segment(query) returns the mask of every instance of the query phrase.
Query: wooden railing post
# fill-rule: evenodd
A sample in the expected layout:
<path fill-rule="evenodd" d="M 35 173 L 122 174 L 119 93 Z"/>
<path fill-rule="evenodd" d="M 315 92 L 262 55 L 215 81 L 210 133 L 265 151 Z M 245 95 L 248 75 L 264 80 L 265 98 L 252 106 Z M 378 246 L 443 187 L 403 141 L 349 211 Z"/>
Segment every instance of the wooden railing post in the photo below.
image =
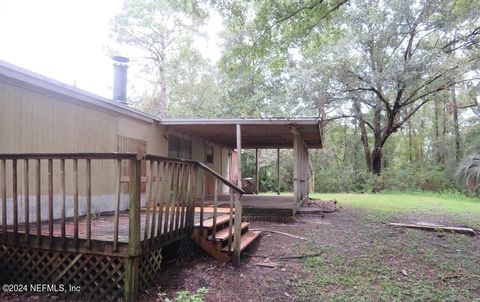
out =
<path fill-rule="evenodd" d="M 116 174 L 117 172 L 116 179 L 116 196 L 115 205 L 114 222 L 113 247 L 114 251 L 118 251 L 118 246 L 119 226 L 119 222 L 121 194 L 121 187 L 122 189 L 121 183 L 122 165 L 122 161 L 123 160 L 119 159 L 116 162 Z M 77 229 L 78 227 L 78 220 L 77 222 Z M 78 195 L 77 198 L 78 200 Z"/>
<path fill-rule="evenodd" d="M 233 254 L 232 263 L 233 261 L 233 266 L 237 268 L 240 266 L 240 254 L 241 232 L 242 210 L 241 198 L 241 194 L 237 193 L 235 195 L 235 208 L 234 231 Z"/>
<path fill-rule="evenodd" d="M 193 166 L 191 169 L 190 180 L 190 184 L 191 184 L 190 188 L 191 192 L 190 191 L 189 208 L 188 213 L 190 213 L 188 217 L 187 223 L 187 227 L 191 230 L 194 224 L 195 208 L 196 194 L 198 175 L 198 170 L 197 166 Z"/>
<path fill-rule="evenodd" d="M 79 185 L 78 164 L 78 159 L 74 159 L 73 162 L 73 176 L 74 174 L 73 187 L 74 191 L 73 192 L 73 209 L 74 219 L 73 217 L 74 225 L 74 244 L 76 248 L 78 247 L 79 233 Z"/>
<path fill-rule="evenodd" d="M 139 281 L 139 260 L 141 253 L 140 222 L 140 208 L 141 186 L 141 159 L 135 159 L 130 161 L 130 187 L 129 210 L 129 256 L 126 260 L 124 291 L 124 297 L 126 301 L 138 301 Z"/>
<path fill-rule="evenodd" d="M 229 204 L 229 228 L 228 247 L 228 251 L 231 252 L 232 250 L 232 243 L 233 225 L 233 221 L 234 213 L 233 209 L 234 197 L 231 187 L 229 190 L 229 195 L 230 199 Z"/>
<path fill-rule="evenodd" d="M 18 182 L 17 175 L 17 160 L 13 158 L 12 163 L 12 172 L 13 198 L 13 212 L 14 236 L 16 242 L 18 239 L 18 189 L 17 180 Z"/>
<path fill-rule="evenodd" d="M 7 200 L 6 173 L 6 160 L 2 159 L 1 162 L 1 180 L 2 200 L 2 214 L 3 230 L 5 241 L 7 238 Z"/>
<path fill-rule="evenodd" d="M 157 195 L 156 200 L 158 198 L 158 202 L 156 201 L 156 205 L 158 203 L 158 218 L 157 235 L 159 239 L 162 234 L 164 206 L 166 196 L 165 191 L 168 191 L 166 187 L 166 173 L 168 173 L 168 167 L 166 163 L 159 161 L 157 165 Z"/>
<path fill-rule="evenodd" d="M 53 233 L 54 229 L 53 222 L 53 206 L 54 208 L 53 201 L 53 161 L 52 159 L 48 159 L 48 163 L 47 167 L 48 171 L 48 176 L 47 181 L 48 179 L 48 232 L 50 240 L 50 244 L 53 244 Z"/>
<path fill-rule="evenodd" d="M 150 161 L 150 165 L 148 165 L 148 160 L 146 165 L 147 169 L 147 187 L 146 191 L 145 214 L 144 240 L 144 244 L 148 244 L 149 233 L 150 229 L 150 208 L 152 205 L 151 200 L 152 196 L 153 180 L 153 167 L 154 161 Z"/>
<path fill-rule="evenodd" d="M 164 192 L 165 199 L 165 211 L 164 218 L 165 218 L 163 230 L 162 234 L 168 234 L 169 232 L 169 220 L 170 214 L 171 200 L 171 196 L 173 179 L 174 167 L 172 163 L 166 163 L 165 172 L 166 170 L 165 177 L 165 194 Z"/>
<path fill-rule="evenodd" d="M 130 175 L 130 185 L 129 208 L 129 256 L 135 256 L 139 255 L 141 250 L 140 245 L 140 208 L 141 186 L 141 160 L 137 159 L 138 160 L 131 160 Z"/>
<path fill-rule="evenodd" d="M 87 159 L 86 162 L 86 205 L 85 209 L 86 215 L 86 248 L 89 249 L 91 248 L 91 206 L 92 196 L 91 183 L 92 185 L 91 178 L 91 159 Z"/>
<path fill-rule="evenodd" d="M 155 235 L 155 230 L 157 218 L 158 198 L 158 189 L 160 186 L 160 181 L 159 183 L 160 176 L 158 172 L 159 171 L 158 167 L 161 163 L 157 161 L 151 161 L 151 173 L 150 171 L 151 177 L 151 195 L 150 199 L 152 200 L 151 205 L 152 203 L 152 215 L 150 235 L 150 241 L 153 242 L 156 236 Z M 154 184 L 154 178 L 156 182 L 156 187 Z"/>
<path fill-rule="evenodd" d="M 213 223 L 212 236 L 214 242 L 216 238 L 217 219 L 218 203 L 218 181 L 219 180 L 215 179 L 214 184 L 214 198 L 213 217 Z"/>
<path fill-rule="evenodd" d="M 203 172 L 201 184 L 202 187 L 201 188 L 202 195 L 201 195 L 200 214 L 200 228 L 203 229 L 204 217 L 204 206 L 206 195 L 206 188 L 205 190 L 206 182 L 206 173 L 204 170 Z"/>
<path fill-rule="evenodd" d="M 30 206 L 29 199 L 29 163 L 28 159 L 24 159 L 24 181 L 23 185 L 24 195 L 24 215 L 25 237 L 25 241 L 28 243 L 30 231 L 30 222 L 29 217 L 30 215 L 29 210 Z"/>
<path fill-rule="evenodd" d="M 61 159 L 60 162 L 60 174 L 61 178 L 60 182 L 61 188 L 61 230 L 62 244 L 63 248 L 65 246 L 66 238 L 66 190 L 65 169 L 65 159 Z"/>
<path fill-rule="evenodd" d="M 41 160 L 37 158 L 36 163 L 36 194 L 36 222 L 37 244 L 40 245 L 41 241 Z"/>

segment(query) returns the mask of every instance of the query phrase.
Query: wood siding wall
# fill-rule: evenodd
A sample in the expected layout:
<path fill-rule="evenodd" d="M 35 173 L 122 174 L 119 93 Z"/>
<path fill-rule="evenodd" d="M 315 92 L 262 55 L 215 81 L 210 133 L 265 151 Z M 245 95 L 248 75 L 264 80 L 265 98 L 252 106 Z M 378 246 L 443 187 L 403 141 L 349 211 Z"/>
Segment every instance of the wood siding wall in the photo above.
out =
<path fill-rule="evenodd" d="M 167 131 L 165 127 L 152 122 L 148 122 L 82 102 L 65 96 L 33 88 L 24 83 L 16 84 L 5 82 L 0 78 L 0 153 L 26 153 L 131 152 L 144 152 L 149 154 L 167 156 L 168 150 Z M 113 210 L 113 205 L 110 200 L 115 190 L 114 175 L 116 167 L 114 161 L 92 161 L 92 212 Z M 214 151 L 215 161 L 210 167 L 221 174 L 226 175 L 228 150 L 215 145 Z M 194 160 L 205 162 L 205 142 L 198 138 L 192 138 L 192 153 Z M 41 179 L 41 189 L 42 201 L 47 193 L 47 161 L 42 160 Z M 60 186 L 60 162 L 53 161 L 53 177 L 54 187 Z M 70 199 L 73 188 L 73 175 L 66 175 L 66 183 L 67 199 Z M 19 192 L 23 192 L 22 183 L 24 162 L 18 161 Z M 12 191 L 12 179 L 7 179 L 7 197 L 11 205 Z M 85 174 L 86 166 L 84 162 L 78 161 L 79 176 Z M 30 162 L 30 182 L 33 182 L 35 163 Z M 84 178 L 80 177 L 78 186 L 83 189 L 86 185 Z M 66 161 L 66 171 L 72 171 L 72 161 Z M 7 175 L 11 175 L 11 162 L 7 162 Z M 84 190 L 81 189 L 79 199 L 85 198 Z M 128 206 L 126 198 L 122 203 L 122 209 Z M 55 196 L 55 205 L 59 202 L 61 196 Z M 23 197 L 19 195 L 19 203 L 23 202 Z M 34 189 L 30 187 L 30 194 L 35 193 Z M 200 186 L 196 188 L 199 197 Z M 67 200 L 67 217 L 69 204 Z M 55 217 L 59 217 L 59 213 L 55 213 Z M 47 210 L 42 208 L 42 213 Z M 33 207 L 30 212 L 34 212 Z"/>
<path fill-rule="evenodd" d="M 111 112 L 61 96 L 40 92 L 0 81 L 0 153 L 28 153 L 93 152 L 147 152 L 157 155 L 166 155 L 166 143 L 162 140 L 164 127 Z M 113 207 L 112 197 L 115 191 L 115 161 L 94 161 L 92 163 L 92 212 L 111 211 Z M 67 216 L 71 215 L 71 209 L 73 186 L 73 174 L 67 174 L 73 170 L 73 161 L 66 160 Z M 86 165 L 85 161 L 78 161 L 80 203 L 85 199 L 86 185 L 85 177 Z M 42 201 L 47 200 L 48 178 L 47 160 L 41 160 L 41 189 Z M 18 178 L 19 206 L 23 206 L 23 181 L 24 161 L 18 161 Z M 54 190 L 60 186 L 60 161 L 53 161 L 53 182 Z M 10 205 L 13 193 L 11 177 L 6 179 L 8 205 Z M 29 182 L 33 185 L 36 165 L 35 161 L 29 161 Z M 7 175 L 11 175 L 12 163 L 7 161 Z M 59 217 L 59 206 L 54 206 L 54 217 Z M 128 203 L 126 196 L 121 203 L 123 209 L 127 207 Z M 54 205 L 59 204 L 61 196 L 54 196 Z M 29 191 L 32 200 L 36 189 L 32 186 Z M 47 210 L 42 202 L 42 214 L 44 218 Z M 30 214 L 35 212 L 34 206 L 31 202 Z M 24 221 L 24 217 L 20 215 L 19 222 Z M 6 211 L 12 211 L 9 206 Z"/>

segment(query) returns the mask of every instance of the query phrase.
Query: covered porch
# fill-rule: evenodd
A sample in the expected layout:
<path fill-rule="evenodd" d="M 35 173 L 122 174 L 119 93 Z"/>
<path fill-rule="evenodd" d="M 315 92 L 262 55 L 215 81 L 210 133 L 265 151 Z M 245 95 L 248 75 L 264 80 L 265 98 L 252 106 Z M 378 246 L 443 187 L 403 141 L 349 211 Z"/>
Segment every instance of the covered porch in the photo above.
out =
<path fill-rule="evenodd" d="M 229 148 L 229 158 L 228 162 L 229 180 L 241 187 L 246 191 L 254 194 L 244 195 L 242 200 L 244 207 L 244 216 L 276 221 L 278 217 L 293 217 L 298 207 L 302 205 L 309 195 L 309 149 L 315 149 L 322 148 L 321 126 L 319 119 L 279 119 L 165 119 L 160 122 L 170 130 L 194 137 L 199 137 L 210 143 Z M 276 168 L 277 195 L 265 195 L 259 194 L 259 149 L 277 149 Z M 280 195 L 280 149 L 293 149 L 293 195 Z M 246 149 L 255 149 L 255 175 L 243 175 L 242 170 L 242 152 Z M 228 204 L 229 195 L 219 195 L 219 206 Z M 247 188 L 243 180 L 247 178 L 253 179 L 252 188 Z M 207 196 L 206 201 L 213 202 L 213 196 Z"/>

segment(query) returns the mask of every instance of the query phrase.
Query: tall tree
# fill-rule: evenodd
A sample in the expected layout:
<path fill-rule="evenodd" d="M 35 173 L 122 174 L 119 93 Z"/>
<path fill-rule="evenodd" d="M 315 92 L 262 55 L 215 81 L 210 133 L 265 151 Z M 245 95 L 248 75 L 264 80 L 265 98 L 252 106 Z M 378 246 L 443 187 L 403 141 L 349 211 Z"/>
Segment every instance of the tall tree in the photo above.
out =
<path fill-rule="evenodd" d="M 477 39 L 480 34 L 477 27 L 480 23 L 479 16 L 466 11 L 459 13 L 455 10 L 456 1 L 415 1 L 413 5 L 406 5 L 408 1 L 399 0 L 383 1 L 353 1 L 336 23 L 344 28 L 342 40 L 333 47 L 325 48 L 320 47 L 323 57 L 330 61 L 330 66 L 338 69 L 338 75 L 330 81 L 330 93 L 344 99 L 350 99 L 353 104 L 353 113 L 358 121 L 365 152 L 365 158 L 368 169 L 379 176 L 382 168 L 383 147 L 392 134 L 396 132 L 421 108 L 428 102 L 433 100 L 440 92 L 448 90 L 457 83 L 469 80 L 469 74 L 479 59 L 476 42 L 472 44 L 472 39 Z M 461 38 L 452 38 L 453 29 L 462 27 L 458 24 L 467 24 L 459 30 L 465 34 Z"/>
<path fill-rule="evenodd" d="M 153 0 L 126 0 L 123 6 L 122 13 L 115 17 L 112 30 L 118 43 L 133 47 L 133 54 L 143 67 L 142 72 L 143 76 L 150 84 L 150 96 L 152 110 L 162 117 L 166 116 L 167 100 L 167 66 L 169 58 L 180 49 L 185 47 L 184 43 L 188 37 L 198 33 L 198 27 L 205 19 L 207 15 L 196 1 Z"/>

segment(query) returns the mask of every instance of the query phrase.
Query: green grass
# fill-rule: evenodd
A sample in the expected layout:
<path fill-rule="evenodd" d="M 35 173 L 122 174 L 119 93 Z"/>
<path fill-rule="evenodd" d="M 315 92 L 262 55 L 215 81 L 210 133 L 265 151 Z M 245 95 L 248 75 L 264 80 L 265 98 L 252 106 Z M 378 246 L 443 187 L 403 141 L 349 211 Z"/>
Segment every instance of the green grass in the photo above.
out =
<path fill-rule="evenodd" d="M 445 214 L 455 214 L 462 213 L 474 215 L 480 215 L 480 200 L 457 194 L 445 193 L 414 192 L 412 193 L 388 193 L 366 194 L 322 194 L 316 193 L 310 194 L 310 198 L 326 200 L 336 200 L 342 205 L 358 208 L 363 208 L 376 211 L 380 211 L 392 213 L 409 212 L 414 211 L 420 214 L 424 213 Z"/>
<path fill-rule="evenodd" d="M 328 223 L 319 227 L 313 227 L 304 236 L 316 241 L 293 248 L 307 254 L 323 250 L 322 256 L 303 260 L 302 275 L 289 279 L 289 283 L 298 293 L 300 301 L 480 301 L 480 288 L 477 283 L 480 276 L 480 248 L 478 238 L 463 235 L 394 228 L 384 223 L 393 217 L 399 220 L 415 218 L 456 223 L 467 222 L 472 226 L 479 227 L 480 207 L 478 200 L 455 194 L 417 193 L 383 193 L 379 194 L 311 194 L 312 198 L 327 200 L 335 199 L 343 209 L 324 218 Z"/>

